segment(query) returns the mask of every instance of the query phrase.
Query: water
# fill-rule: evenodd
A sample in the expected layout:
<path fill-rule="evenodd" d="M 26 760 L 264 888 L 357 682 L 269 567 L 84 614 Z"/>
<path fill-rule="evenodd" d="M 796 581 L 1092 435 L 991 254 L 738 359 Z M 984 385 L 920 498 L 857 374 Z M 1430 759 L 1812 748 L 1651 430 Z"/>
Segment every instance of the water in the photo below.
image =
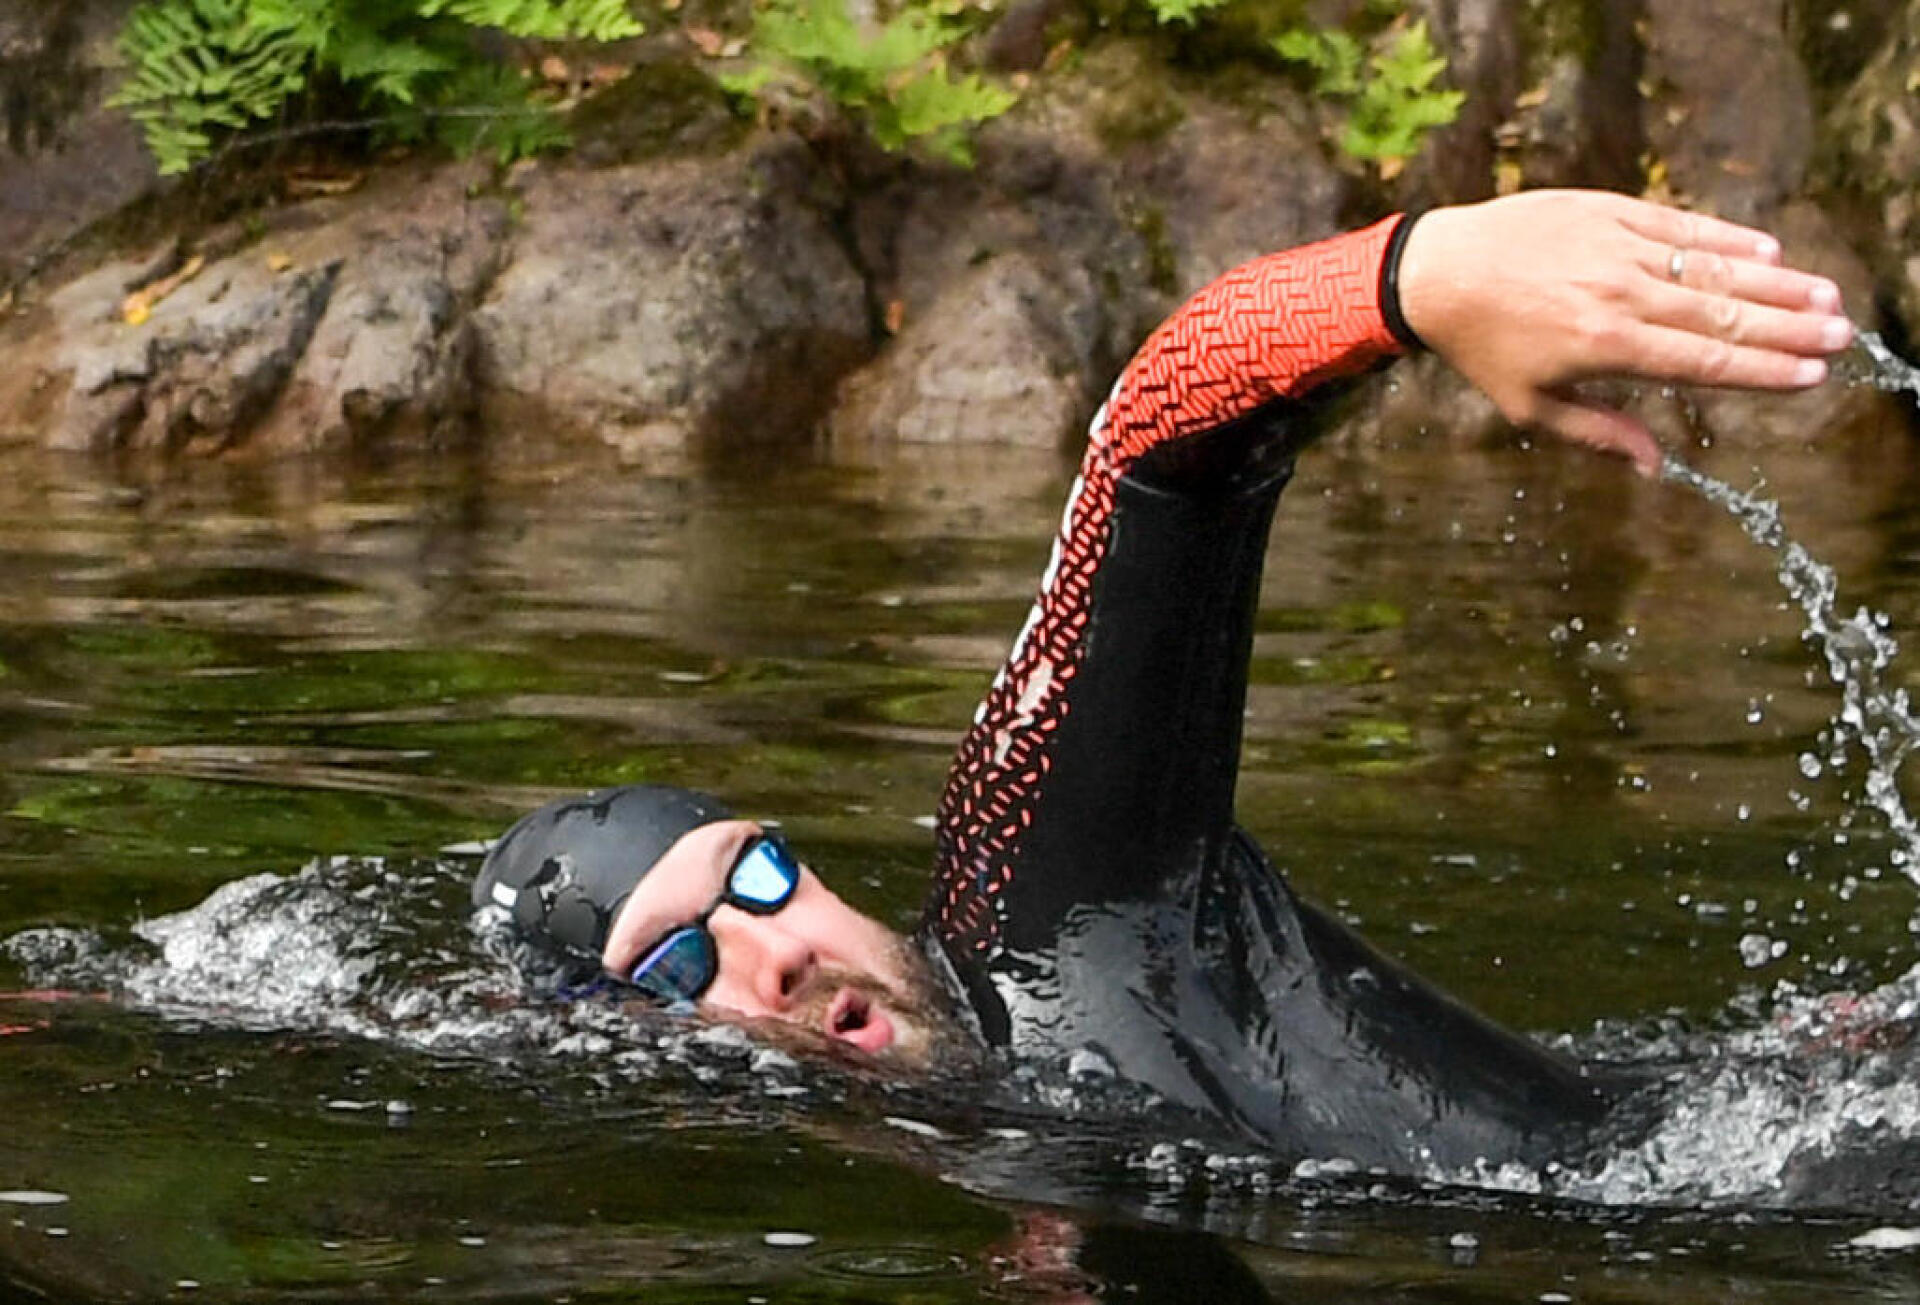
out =
<path fill-rule="evenodd" d="M 0 1029 L 0 1198 L 0 1272 L 0 1283 L 62 1298 L 843 1300 L 1059 1299 L 1086 1288 L 1156 1300 L 1907 1299 L 1913 1287 L 1909 1027 L 1915 1003 L 1906 835 L 1870 798 L 1866 777 L 1884 763 L 1899 797 L 1899 659 L 1920 609 L 1920 523 L 1907 436 L 1891 422 L 1849 450 L 1714 451 L 1705 469 L 1737 483 L 1764 462 L 1794 537 L 1840 576 L 1826 620 L 1852 661 L 1842 684 L 1764 552 L 1697 495 L 1554 450 L 1321 447 L 1284 503 L 1257 641 L 1242 809 L 1307 891 L 1485 1010 L 1592 1055 L 1671 1075 L 1665 1112 L 1612 1153 L 1550 1175 L 1472 1174 L 1389 1181 L 1322 1160 L 1283 1167 L 1241 1146 L 1156 1128 L 1077 1128 L 1057 1107 L 1105 1089 L 1094 1068 L 1002 1084 L 913 1086 L 655 1013 L 526 1002 L 512 949 L 466 916 L 467 848 L 549 793 L 630 778 L 704 782 L 787 831 L 860 907 L 905 927 L 923 891 L 930 813 L 953 741 L 1028 604 L 1071 466 L 1011 450 L 738 456 L 714 465 L 616 467 L 603 460 L 391 468 L 336 478 L 216 466 L 153 484 L 12 453 L 0 494 L 0 988 Z M 1858 687 L 1863 735 L 1835 715 Z"/>
<path fill-rule="evenodd" d="M 1870 368 L 1865 378 L 1867 382 L 1889 393 L 1910 393 L 1920 403 L 1920 369 L 1894 353 L 1877 332 L 1861 331 L 1857 335 L 1858 346 L 1867 356 Z"/>

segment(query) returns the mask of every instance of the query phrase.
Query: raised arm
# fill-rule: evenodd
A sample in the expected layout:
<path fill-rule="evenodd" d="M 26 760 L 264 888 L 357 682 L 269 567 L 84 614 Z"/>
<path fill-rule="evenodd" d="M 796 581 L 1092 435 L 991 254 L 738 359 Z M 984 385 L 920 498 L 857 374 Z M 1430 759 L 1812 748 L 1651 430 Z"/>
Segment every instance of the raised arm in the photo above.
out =
<path fill-rule="evenodd" d="M 1172 772 L 1210 768 L 1211 784 L 1181 790 L 1210 796 L 1224 783 L 1229 808 L 1260 542 L 1248 546 L 1224 525 L 1238 509 L 1223 488 L 1188 517 L 1193 531 L 1220 535 L 1163 577 L 1160 595 L 1130 591 L 1128 617 L 1112 623 L 1105 642 L 1151 643 L 1098 710 L 1144 718 L 1131 735 L 1110 720 L 1093 729 L 1081 696 L 1101 586 L 1114 590 L 1115 510 L 1124 493 L 1142 502 L 1140 471 L 1228 431 L 1235 451 L 1283 439 L 1293 404 L 1324 382 L 1360 370 L 1409 343 L 1425 343 L 1488 394 L 1508 417 L 1629 458 L 1643 474 L 1658 471 L 1659 449 L 1637 421 L 1579 397 L 1577 382 L 1604 374 L 1787 391 L 1825 379 L 1824 357 L 1852 338 L 1832 282 L 1780 266 L 1780 245 L 1764 233 L 1602 192 L 1540 192 L 1430 213 L 1407 225 L 1399 219 L 1247 264 L 1205 288 L 1156 331 L 1130 363 L 1092 425 L 1089 444 L 1035 605 L 959 750 L 938 813 L 936 882 L 926 926 L 951 956 L 992 954 L 1013 922 L 1056 917 L 1076 891 L 1040 884 L 1101 874 L 1125 890 L 1129 874 L 1153 874 L 1102 830 L 1158 830 L 1138 809 L 1137 794 L 1174 791 L 1185 780 Z M 1212 584 L 1208 560 L 1237 550 L 1242 614 L 1225 597 L 1207 608 L 1189 591 Z M 1199 712 L 1213 724 L 1182 737 L 1193 755 L 1177 755 L 1163 724 Z M 1211 640 L 1166 627 L 1217 617 L 1237 630 Z M 1220 679 L 1219 688 L 1162 695 L 1156 686 L 1182 676 Z M 1064 746 L 1076 757 L 1070 778 L 1058 764 Z M 1246 464 L 1204 460 L 1206 472 Z"/>
<path fill-rule="evenodd" d="M 1076 750 L 1094 757 L 1057 771 L 1061 729 L 1072 714 L 1082 734 L 1095 711 L 1107 713 L 1106 729 L 1153 728 L 1154 707 L 1137 692 L 1107 694 L 1095 705 L 1076 689 L 1095 624 L 1096 583 L 1112 545 L 1120 483 L 1145 457 L 1203 443 L 1213 433 L 1237 429 L 1270 442 L 1284 431 L 1288 404 L 1328 380 L 1358 371 L 1399 349 L 1382 310 L 1382 279 L 1399 221 L 1397 217 L 1355 233 L 1256 260 L 1223 276 L 1197 294 L 1155 331 L 1125 369 L 1097 417 L 1036 602 L 959 750 L 938 813 L 936 882 L 926 924 L 950 954 L 983 954 L 1001 941 L 1010 889 L 1019 876 L 1025 926 L 1044 929 L 1096 871 L 1123 890 L 1130 872 L 1151 875 L 1151 866 L 1079 863 L 1079 858 L 1102 861 L 1097 834 L 1119 827 L 1103 801 L 1126 805 L 1131 794 L 1158 782 L 1140 772 L 1153 762 L 1146 739 Z M 1159 642 L 1132 619 L 1105 623 L 1105 646 Z M 1140 669 L 1163 683 L 1196 673 L 1190 666 Z M 1237 755 L 1237 704 L 1212 713 L 1233 716 L 1224 750 Z M 1085 841 L 1063 823 L 1089 827 Z M 1264 547 L 1265 517 L 1261 517 L 1256 547 Z M 1190 594 L 1196 586 L 1168 576 Z"/>

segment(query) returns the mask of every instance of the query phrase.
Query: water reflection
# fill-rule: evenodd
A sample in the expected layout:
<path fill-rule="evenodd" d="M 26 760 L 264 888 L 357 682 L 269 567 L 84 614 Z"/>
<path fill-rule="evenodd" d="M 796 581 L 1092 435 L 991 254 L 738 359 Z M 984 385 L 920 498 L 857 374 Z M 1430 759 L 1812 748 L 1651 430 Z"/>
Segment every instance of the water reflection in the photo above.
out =
<path fill-rule="evenodd" d="M 1170 1278 L 1204 1271 L 1221 1299 L 1536 1299 L 1598 1285 L 1635 1298 L 1874 1299 L 1883 1286 L 1874 1252 L 1849 1246 L 1874 1220 L 1593 1209 L 1608 1191 L 1571 1185 L 1553 1201 L 1283 1168 L 1201 1137 L 1071 1132 L 1003 1102 L 959 1108 L 841 1073 L 817 1075 L 739 1039 L 598 1011 L 528 1009 L 503 958 L 466 933 L 460 861 L 422 860 L 559 790 L 647 778 L 708 784 L 753 813 L 775 815 L 858 906 L 905 927 L 923 891 L 930 813 L 955 735 L 1028 605 L 1071 468 L 1030 450 L 938 450 L 618 467 L 599 457 L 328 472 L 238 464 L 111 480 L 78 465 L 11 454 L 0 495 L 0 933 L 17 936 L 0 981 L 58 980 L 119 998 L 0 1001 L 0 1189 L 65 1193 L 62 1206 L 0 1205 L 3 1275 L 64 1297 L 223 1294 L 259 1298 L 594 1295 L 948 1299 L 1171 1295 Z M 1870 989 L 1910 967 L 1908 886 L 1866 874 L 1889 850 L 1832 777 L 1799 770 L 1834 707 L 1765 556 L 1707 504 L 1580 457 L 1407 434 L 1380 447 L 1324 444 L 1287 496 L 1269 562 L 1241 808 L 1309 892 L 1500 1018 L 1573 1036 L 1597 1053 L 1681 1058 L 1731 1046 L 1778 1078 L 1770 1117 L 1820 1102 L 1846 1150 L 1852 1079 L 1894 1104 L 1901 1047 L 1845 1045 L 1797 1080 L 1766 1032 L 1783 1013 L 1813 1030 L 1822 992 Z M 1707 450 L 1702 465 L 1741 485 L 1761 462 L 1796 535 L 1911 646 L 1919 524 L 1908 436 L 1893 422 L 1809 449 Z M 225 933 L 195 950 L 169 916 L 259 872 L 289 873 L 218 900 Z M 1668 1184 L 1671 1200 L 1793 1203 L 1722 1165 L 1725 1186 Z M 1874 1202 L 1839 1164 L 1799 1180 L 1857 1210 Z M 1888 1117 L 1873 1154 L 1894 1165 L 1911 1120 Z M 1763 998 L 1783 978 L 1808 992 L 1804 1016 Z M 1729 1107 L 1712 1080 L 1697 1085 L 1702 1119 Z M 1743 936 L 1786 942 L 1753 964 Z"/>

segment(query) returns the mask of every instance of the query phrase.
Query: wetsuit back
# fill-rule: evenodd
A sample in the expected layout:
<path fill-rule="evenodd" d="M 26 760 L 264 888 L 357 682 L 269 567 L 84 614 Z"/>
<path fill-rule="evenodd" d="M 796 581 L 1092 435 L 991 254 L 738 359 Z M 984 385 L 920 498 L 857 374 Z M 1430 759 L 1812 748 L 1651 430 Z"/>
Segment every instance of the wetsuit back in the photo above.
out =
<path fill-rule="evenodd" d="M 991 1043 L 1042 1056 L 1089 1050 L 1173 1102 L 1220 1116 L 1288 1155 L 1339 1156 L 1401 1172 L 1562 1154 L 1576 1132 L 1605 1112 L 1606 1097 L 1571 1064 L 1496 1027 L 1376 953 L 1343 926 L 1297 897 L 1232 814 L 1253 623 L 1269 526 L 1308 415 L 1304 395 L 1395 351 L 1379 302 L 1393 222 L 1345 237 L 1255 262 L 1215 283 L 1168 321 L 1132 361 L 1100 415 L 1036 606 L 960 749 L 939 814 L 937 879 L 923 927 Z"/>

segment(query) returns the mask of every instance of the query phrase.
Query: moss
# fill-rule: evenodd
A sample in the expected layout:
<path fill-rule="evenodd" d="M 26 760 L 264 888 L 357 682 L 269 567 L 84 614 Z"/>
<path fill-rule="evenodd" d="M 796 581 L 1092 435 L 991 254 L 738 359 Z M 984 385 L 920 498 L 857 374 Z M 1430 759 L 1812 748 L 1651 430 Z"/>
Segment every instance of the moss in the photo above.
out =
<path fill-rule="evenodd" d="M 1146 250 L 1148 282 L 1155 291 L 1168 296 L 1178 291 L 1178 281 L 1176 252 L 1168 232 L 1165 214 L 1158 206 L 1149 206 L 1135 217 L 1133 224 L 1135 231 L 1141 238 Z"/>
<path fill-rule="evenodd" d="M 1185 111 L 1169 70 L 1157 53 L 1136 42 L 1112 43 L 1090 56 L 1077 79 L 1093 98 L 1091 120 L 1101 144 L 1114 151 L 1164 138 L 1185 119 Z"/>
<path fill-rule="evenodd" d="M 1787 8 L 1788 31 L 1813 86 L 1819 107 L 1823 110 L 1836 102 L 1869 66 L 1898 21 L 1900 5 L 1889 0 L 1804 0 Z"/>
<path fill-rule="evenodd" d="M 1573 57 L 1582 67 L 1593 68 L 1605 46 L 1607 30 L 1606 0 L 1532 0 L 1527 9 L 1525 28 L 1533 63 L 1540 67 L 1558 58 Z"/>
<path fill-rule="evenodd" d="M 626 164 L 673 154 L 723 152 L 741 141 L 749 125 L 735 113 L 725 92 L 701 70 L 682 60 L 665 59 L 635 67 L 628 76 L 585 101 L 571 120 L 579 159 L 594 165 Z"/>

